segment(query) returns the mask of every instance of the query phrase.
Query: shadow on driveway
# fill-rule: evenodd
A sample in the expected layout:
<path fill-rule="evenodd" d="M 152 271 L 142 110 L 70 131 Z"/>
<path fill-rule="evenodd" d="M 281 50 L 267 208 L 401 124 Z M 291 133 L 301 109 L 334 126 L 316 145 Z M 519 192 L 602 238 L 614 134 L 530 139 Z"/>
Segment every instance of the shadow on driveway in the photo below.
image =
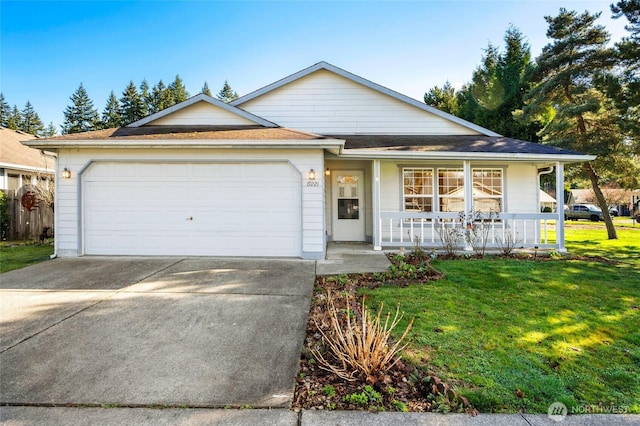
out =
<path fill-rule="evenodd" d="M 305 328 L 315 271 L 315 262 L 296 260 L 192 258 L 79 258 L 59 259 L 3 274 L 0 278 L 1 372 L 0 402 L 14 404 L 92 404 L 218 406 L 248 404 L 255 407 L 288 407 L 292 399 L 294 380 Z"/>

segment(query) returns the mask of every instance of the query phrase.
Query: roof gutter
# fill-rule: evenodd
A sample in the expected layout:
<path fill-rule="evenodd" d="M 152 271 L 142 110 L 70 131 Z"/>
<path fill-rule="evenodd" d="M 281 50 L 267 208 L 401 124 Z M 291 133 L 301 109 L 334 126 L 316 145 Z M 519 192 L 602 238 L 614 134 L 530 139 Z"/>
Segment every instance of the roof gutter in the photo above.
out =
<path fill-rule="evenodd" d="M 294 139 L 272 140 L 231 140 L 227 139 L 213 140 L 209 139 L 183 140 L 169 140 L 151 139 L 137 140 L 133 139 L 125 140 L 59 140 L 41 141 L 33 140 L 23 144 L 35 148 L 45 149 L 50 148 L 98 148 L 103 149 L 126 148 L 203 148 L 216 149 L 243 148 L 258 149 L 263 148 L 278 149 L 333 149 L 342 150 L 345 141 L 338 139 L 327 139 L 305 140 Z"/>
<path fill-rule="evenodd" d="M 349 150 L 342 150 L 339 152 L 333 151 L 331 152 L 342 158 L 376 159 L 427 159 L 431 160 L 435 159 L 444 160 L 490 160 L 529 161 L 541 161 L 548 162 L 553 159 L 555 161 L 560 161 L 564 163 L 574 163 L 594 160 L 597 156 L 580 154 L 536 154 L 514 153 L 476 152 L 459 152 L 437 151 L 382 151 L 360 150 L 357 149 Z"/>

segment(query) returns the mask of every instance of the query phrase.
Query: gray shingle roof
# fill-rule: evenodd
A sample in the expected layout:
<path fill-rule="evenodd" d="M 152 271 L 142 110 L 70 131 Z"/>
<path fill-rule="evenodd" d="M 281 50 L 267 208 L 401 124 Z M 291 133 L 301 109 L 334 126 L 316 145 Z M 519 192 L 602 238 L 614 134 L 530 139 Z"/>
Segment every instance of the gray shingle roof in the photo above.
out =
<path fill-rule="evenodd" d="M 530 154 L 556 155 L 582 155 L 577 152 L 546 145 L 505 137 L 501 137 L 466 135 L 459 136 L 437 135 L 328 135 L 333 138 L 346 140 L 345 147 L 345 152 L 351 149 L 379 151 L 451 152 L 468 153 Z"/>

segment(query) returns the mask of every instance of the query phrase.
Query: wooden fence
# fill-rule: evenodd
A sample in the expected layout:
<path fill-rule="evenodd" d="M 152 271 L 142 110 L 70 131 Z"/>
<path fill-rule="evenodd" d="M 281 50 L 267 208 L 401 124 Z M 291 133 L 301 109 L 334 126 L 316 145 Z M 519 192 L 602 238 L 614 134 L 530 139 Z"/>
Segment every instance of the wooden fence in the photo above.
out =
<path fill-rule="evenodd" d="M 7 197 L 8 205 L 7 214 L 9 218 L 9 226 L 6 235 L 1 236 L 7 240 L 35 240 L 52 237 L 54 234 L 54 214 L 53 209 L 37 198 L 30 190 L 29 186 L 24 186 L 17 190 L 3 190 Z"/>

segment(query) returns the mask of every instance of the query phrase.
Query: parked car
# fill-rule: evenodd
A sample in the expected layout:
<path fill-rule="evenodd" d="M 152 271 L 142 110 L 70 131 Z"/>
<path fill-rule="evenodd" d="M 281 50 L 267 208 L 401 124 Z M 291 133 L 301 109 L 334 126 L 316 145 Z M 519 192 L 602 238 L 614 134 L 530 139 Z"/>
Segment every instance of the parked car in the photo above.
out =
<path fill-rule="evenodd" d="M 594 205 L 590 204 L 576 204 L 565 210 L 565 220 L 574 220 L 585 219 L 589 220 L 594 221 L 604 220 L 602 210 L 598 207 Z"/>
<path fill-rule="evenodd" d="M 619 212 L 617 207 L 613 207 L 609 208 L 609 213 L 612 217 L 616 217 L 619 216 Z"/>

